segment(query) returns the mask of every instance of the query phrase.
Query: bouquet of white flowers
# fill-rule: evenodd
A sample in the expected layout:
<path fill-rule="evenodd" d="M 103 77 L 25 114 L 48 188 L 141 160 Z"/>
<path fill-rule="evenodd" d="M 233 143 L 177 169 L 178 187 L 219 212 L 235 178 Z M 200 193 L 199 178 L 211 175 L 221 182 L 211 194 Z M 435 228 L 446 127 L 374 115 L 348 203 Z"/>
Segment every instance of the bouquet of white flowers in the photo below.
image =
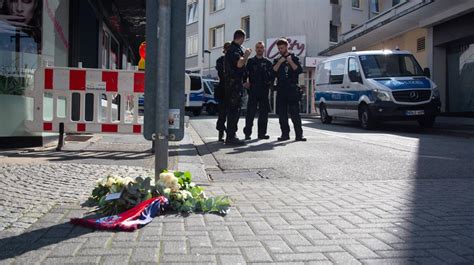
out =
<path fill-rule="evenodd" d="M 97 206 L 96 212 L 103 215 L 113 215 L 127 210 L 132 208 L 141 202 L 155 197 L 162 196 L 167 197 L 173 210 L 186 213 L 193 212 L 209 212 L 224 215 L 228 213 L 231 201 L 225 196 L 214 197 L 208 198 L 201 187 L 194 184 L 190 172 L 176 172 L 164 172 L 160 174 L 159 179 L 156 184 L 153 179 L 149 177 L 138 177 L 134 179 L 129 177 L 111 176 L 98 180 L 92 194 L 89 199 L 93 206 Z"/>

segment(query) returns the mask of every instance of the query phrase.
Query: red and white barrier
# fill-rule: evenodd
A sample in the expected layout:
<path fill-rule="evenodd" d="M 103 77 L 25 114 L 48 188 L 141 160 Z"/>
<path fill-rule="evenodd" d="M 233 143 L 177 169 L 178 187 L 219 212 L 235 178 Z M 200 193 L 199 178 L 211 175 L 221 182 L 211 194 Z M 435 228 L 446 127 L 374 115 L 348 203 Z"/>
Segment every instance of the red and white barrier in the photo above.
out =
<path fill-rule="evenodd" d="M 78 68 L 51 67 L 46 66 L 36 70 L 34 78 L 34 90 L 24 92 L 28 96 L 34 98 L 34 108 L 33 121 L 27 121 L 26 126 L 32 132 L 59 132 L 59 124 L 64 123 L 64 133 L 108 133 L 131 134 L 141 134 L 143 130 L 143 125 L 138 115 L 138 105 L 139 97 L 143 96 L 145 84 L 145 73 L 139 71 L 94 69 Z M 45 108 L 44 101 L 45 97 L 52 101 L 52 118 L 45 118 Z M 58 116 L 58 108 L 66 103 L 65 116 Z M 79 97 L 81 103 L 73 105 L 73 97 Z M 72 120 L 73 107 L 75 113 L 79 113 L 78 119 Z M 113 99 L 120 95 L 120 104 L 114 104 Z M 86 120 L 86 107 L 90 108 L 88 114 L 93 118 Z M 92 108 L 90 100 L 86 103 L 86 97 L 94 99 Z"/>

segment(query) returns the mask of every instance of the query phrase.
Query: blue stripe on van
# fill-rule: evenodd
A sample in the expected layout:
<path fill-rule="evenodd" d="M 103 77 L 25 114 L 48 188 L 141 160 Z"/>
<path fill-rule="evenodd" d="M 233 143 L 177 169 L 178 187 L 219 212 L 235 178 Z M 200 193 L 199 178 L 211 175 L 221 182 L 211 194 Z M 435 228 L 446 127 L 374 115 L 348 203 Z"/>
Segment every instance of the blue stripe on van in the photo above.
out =
<path fill-rule="evenodd" d="M 386 78 L 388 79 L 374 79 L 374 80 L 383 85 L 393 90 L 408 89 L 410 89 L 431 88 L 431 84 L 429 80 L 425 78 L 414 79 L 406 80 L 401 80 Z"/>
<path fill-rule="evenodd" d="M 335 101 L 358 102 L 361 97 L 363 96 L 367 96 L 370 100 L 374 100 L 373 91 L 369 90 L 362 90 L 360 91 L 338 91 L 316 92 L 315 95 L 315 101 L 319 101 L 323 98 L 327 101 Z"/>
<path fill-rule="evenodd" d="M 190 95 L 190 101 L 204 101 L 204 93 L 202 92 L 195 93 L 191 92 Z"/>

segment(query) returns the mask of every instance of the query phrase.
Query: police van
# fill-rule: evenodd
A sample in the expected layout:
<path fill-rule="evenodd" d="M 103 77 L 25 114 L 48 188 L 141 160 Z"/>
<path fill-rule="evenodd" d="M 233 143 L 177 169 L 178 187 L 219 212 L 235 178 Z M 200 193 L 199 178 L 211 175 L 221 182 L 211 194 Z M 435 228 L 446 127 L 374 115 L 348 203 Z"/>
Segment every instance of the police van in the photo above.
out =
<path fill-rule="evenodd" d="M 199 116 L 204 109 L 210 115 L 215 115 L 217 112 L 218 101 L 214 98 L 214 90 L 218 83 L 218 81 L 209 78 L 205 78 L 200 75 L 190 74 L 191 83 L 191 87 L 190 92 L 187 96 L 186 105 L 186 110 L 192 112 L 194 116 Z"/>
<path fill-rule="evenodd" d="M 393 50 L 381 50 L 377 51 L 355 51 L 334 56 L 327 58 L 319 64 L 316 73 L 315 103 L 320 112 L 322 123 L 329 124 L 335 118 L 357 119 L 364 129 L 374 129 L 379 121 L 417 120 L 421 126 L 427 128 L 432 127 L 441 107 L 439 89 L 430 79 L 430 72 L 428 68 L 422 69 L 412 54 L 406 51 Z"/>

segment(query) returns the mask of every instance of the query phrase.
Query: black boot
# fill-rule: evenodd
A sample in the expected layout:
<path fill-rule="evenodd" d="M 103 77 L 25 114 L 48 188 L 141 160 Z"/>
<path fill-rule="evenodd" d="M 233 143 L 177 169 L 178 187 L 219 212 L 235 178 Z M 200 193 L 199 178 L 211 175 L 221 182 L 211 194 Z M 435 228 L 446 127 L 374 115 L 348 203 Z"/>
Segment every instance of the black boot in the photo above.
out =
<path fill-rule="evenodd" d="M 281 141 L 286 141 L 290 139 L 291 138 L 287 135 L 283 135 L 276 140 Z"/>
<path fill-rule="evenodd" d="M 295 141 L 298 141 L 305 142 L 308 140 L 302 136 L 298 137 L 296 137 Z"/>
<path fill-rule="evenodd" d="M 226 145 L 230 145 L 239 146 L 245 145 L 245 142 L 235 137 L 233 138 L 227 138 L 225 142 Z"/>
<path fill-rule="evenodd" d="M 219 131 L 218 140 L 220 142 L 224 142 L 224 131 Z"/>

